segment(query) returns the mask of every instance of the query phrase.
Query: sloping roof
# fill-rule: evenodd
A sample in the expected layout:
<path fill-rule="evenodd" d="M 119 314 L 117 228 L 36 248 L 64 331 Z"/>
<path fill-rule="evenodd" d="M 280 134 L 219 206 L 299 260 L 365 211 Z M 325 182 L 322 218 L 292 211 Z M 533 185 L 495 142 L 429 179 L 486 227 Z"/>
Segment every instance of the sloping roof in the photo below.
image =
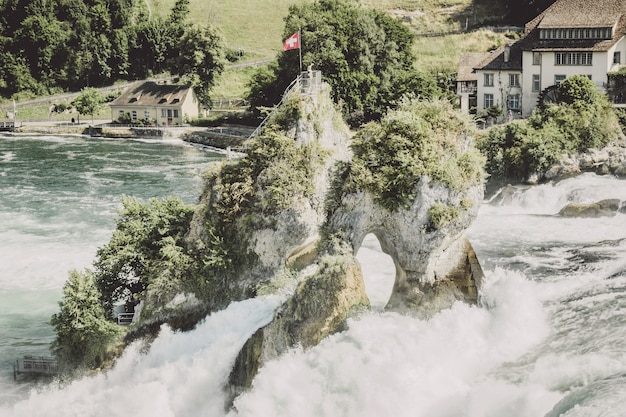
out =
<path fill-rule="evenodd" d="M 622 0 L 558 0 L 542 13 L 543 17 L 538 24 L 538 28 L 577 28 L 584 27 L 588 28 L 613 27 L 618 21 L 621 15 L 626 14 L 626 2 Z"/>
<path fill-rule="evenodd" d="M 525 26 L 526 36 L 518 42 L 523 50 L 544 51 L 559 49 L 566 49 L 570 51 L 606 51 L 624 36 L 626 35 L 626 0 L 558 0 Z M 614 37 L 608 40 L 590 39 L 540 39 L 538 30 L 549 28 L 606 28 L 614 27 Z"/>
<path fill-rule="evenodd" d="M 490 56 L 490 52 L 465 52 L 461 54 L 458 68 L 457 81 L 477 81 L 477 76 L 475 72 L 474 73 L 474 68 L 489 56 Z"/>
<path fill-rule="evenodd" d="M 138 83 L 130 87 L 126 90 L 116 99 L 109 106 L 139 106 L 143 107 L 150 106 L 177 106 L 182 104 L 185 100 L 187 96 L 191 91 L 191 87 L 182 85 L 160 84 L 151 81 Z"/>
<path fill-rule="evenodd" d="M 473 68 L 483 70 L 497 70 L 522 71 L 522 51 L 518 44 L 520 43 L 518 41 L 517 43 L 504 45 L 489 53 L 487 57 Z"/>

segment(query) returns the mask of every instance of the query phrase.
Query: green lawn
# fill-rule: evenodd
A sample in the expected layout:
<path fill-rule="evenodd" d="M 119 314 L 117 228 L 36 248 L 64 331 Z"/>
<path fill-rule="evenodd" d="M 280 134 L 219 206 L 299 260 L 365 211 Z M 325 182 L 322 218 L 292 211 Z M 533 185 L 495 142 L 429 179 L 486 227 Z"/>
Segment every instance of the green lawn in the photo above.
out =
<path fill-rule="evenodd" d="M 313 0 L 212 0 L 190 0 L 190 19 L 192 23 L 204 26 L 208 24 L 219 29 L 222 33 L 227 47 L 236 50 L 240 49 L 247 53 L 252 58 L 265 57 L 273 57 L 277 52 L 282 50 L 282 34 L 284 27 L 284 19 L 287 15 L 289 6 L 295 4 L 309 3 Z M 168 15 L 176 0 L 148 0 L 154 14 L 164 17 Z"/>

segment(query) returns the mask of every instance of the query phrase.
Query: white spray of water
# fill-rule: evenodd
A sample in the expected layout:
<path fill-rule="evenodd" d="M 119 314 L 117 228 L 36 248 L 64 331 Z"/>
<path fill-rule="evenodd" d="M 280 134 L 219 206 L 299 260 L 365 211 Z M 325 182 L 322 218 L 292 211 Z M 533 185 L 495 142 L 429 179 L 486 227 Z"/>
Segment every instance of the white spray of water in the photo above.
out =
<path fill-rule="evenodd" d="M 392 313 L 368 313 L 350 321 L 348 330 L 327 339 L 310 350 L 294 349 L 262 368 L 251 391 L 240 397 L 231 416 L 376 416 L 385 415 L 408 416 L 454 416 L 450 404 L 480 404 L 498 409 L 503 400 L 490 398 L 487 388 L 498 385 L 511 396 L 525 398 L 538 394 L 532 390 L 517 391 L 508 384 L 488 377 L 488 373 L 507 361 L 514 360 L 544 338 L 548 332 L 545 316 L 537 297 L 536 285 L 525 280 L 522 276 L 498 270 L 487 281 L 484 295 L 487 308 L 473 307 L 460 303 L 426 321 Z M 196 330 L 186 333 L 173 333 L 165 327 L 146 353 L 142 355 L 140 345 L 131 347 L 108 373 L 73 382 L 69 386 L 32 393 L 29 398 L 9 408 L 0 408 L 1 417 L 72 416 L 183 416 L 225 416 L 223 387 L 237 352 L 253 331 L 270 320 L 279 299 L 247 299 L 209 317 Z M 547 411 L 556 398 L 551 398 L 512 416 L 536 417 L 535 411 Z"/>
<path fill-rule="evenodd" d="M 487 416 L 475 407 L 480 403 L 483 411 L 500 412 L 503 404 L 511 404 L 502 398 L 494 398 L 485 387 L 501 386 L 501 391 L 510 391 L 506 398 L 547 397 L 540 403 L 533 400 L 533 405 L 508 416 L 537 416 L 539 411 L 546 413 L 554 402 L 554 396 L 527 389 L 520 392 L 508 384 L 488 377 L 488 373 L 507 361 L 514 360 L 546 337 L 549 331 L 542 307 L 538 300 L 536 287 L 519 275 L 499 270 L 494 273 L 485 288 L 485 301 L 489 308 L 473 307 L 460 303 L 428 320 L 420 320 L 393 313 L 371 313 L 350 321 L 348 330 L 325 340 L 318 346 L 308 350 L 294 349 L 276 361 L 267 364 L 255 379 L 253 389 L 239 398 L 235 404 L 237 410 L 230 416 L 360 416 Z M 476 411 L 469 414 L 457 411 L 472 409 L 472 404 Z"/>
<path fill-rule="evenodd" d="M 144 354 L 139 343 L 130 347 L 112 370 L 106 373 L 78 380 L 65 387 L 50 388 L 40 392 L 33 392 L 29 398 L 10 407 L 0 409 L 0 417 L 73 416 L 96 416 L 119 417 L 131 415 L 135 417 L 173 417 L 220 416 L 224 414 L 225 399 L 222 388 L 236 355 L 249 336 L 258 328 L 271 320 L 274 310 L 281 303 L 278 297 L 263 297 L 232 304 L 226 309 L 210 316 L 193 331 L 183 333 L 170 331 L 167 326 L 163 326 L 160 335 L 152 344 L 148 352 Z"/>

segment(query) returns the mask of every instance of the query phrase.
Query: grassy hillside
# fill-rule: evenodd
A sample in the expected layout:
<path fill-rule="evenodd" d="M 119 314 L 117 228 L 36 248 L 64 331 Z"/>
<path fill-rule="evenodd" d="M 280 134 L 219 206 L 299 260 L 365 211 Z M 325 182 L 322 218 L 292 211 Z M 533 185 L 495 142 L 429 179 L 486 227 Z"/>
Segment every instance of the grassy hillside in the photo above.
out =
<path fill-rule="evenodd" d="M 384 11 L 395 17 L 402 19 L 416 35 L 415 50 L 417 57 L 416 65 L 419 70 L 430 72 L 455 72 L 461 51 L 485 51 L 498 46 L 505 40 L 504 35 L 485 30 L 467 33 L 449 33 L 476 26 L 495 14 L 493 9 L 483 10 L 473 4 L 472 0 L 360 0 L 361 5 Z M 200 25 L 209 24 L 220 29 L 229 48 L 244 51 L 248 60 L 270 59 L 282 50 L 282 34 L 284 26 L 284 20 L 290 5 L 314 1 L 312 0 L 240 0 L 236 2 L 229 0 L 190 0 L 190 18 L 192 22 Z M 213 92 L 213 97 L 240 97 L 246 95 L 245 84 L 252 70 L 232 70 L 222 76 Z M 154 14 L 166 17 L 174 4 L 175 0 L 148 0 Z M 421 36 L 444 33 L 450 34 L 438 36 Z"/>
<path fill-rule="evenodd" d="M 220 29 L 229 48 L 242 50 L 249 54 L 250 58 L 271 58 L 282 49 L 282 34 L 284 26 L 284 19 L 291 4 L 309 3 L 314 0 L 239 0 L 235 2 L 231 0 L 190 0 L 190 20 L 199 25 L 210 24 Z M 473 0 L 360 0 L 361 5 L 384 11 L 403 20 L 416 35 L 457 31 L 484 21 L 487 16 L 494 16 L 494 9 L 484 10 L 473 5 Z M 419 56 L 418 66 L 427 70 L 444 66 L 456 66 L 460 51 L 484 51 L 501 43 L 503 36 L 482 32 L 481 33 L 439 37 L 416 37 L 416 51 Z M 148 0 L 154 14 L 166 17 L 174 4 L 175 0 Z"/>
<path fill-rule="evenodd" d="M 282 33 L 284 26 L 283 18 L 287 15 L 289 5 L 312 2 L 311 0 L 190 0 L 190 22 L 200 25 L 208 24 L 220 29 L 229 48 L 236 50 L 240 49 L 254 57 L 265 57 L 272 56 L 282 48 Z M 175 3 L 175 0 L 147 0 L 154 14 L 166 17 Z"/>

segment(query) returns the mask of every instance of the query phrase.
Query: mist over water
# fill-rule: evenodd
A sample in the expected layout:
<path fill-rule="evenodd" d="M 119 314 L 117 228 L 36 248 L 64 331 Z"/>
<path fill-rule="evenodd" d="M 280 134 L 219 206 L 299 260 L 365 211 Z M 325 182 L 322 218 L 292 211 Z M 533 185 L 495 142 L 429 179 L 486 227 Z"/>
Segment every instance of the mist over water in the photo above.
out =
<path fill-rule="evenodd" d="M 567 202 L 591 202 L 606 198 L 626 199 L 626 182 L 614 178 L 585 175 L 554 184 L 518 190 L 513 197 L 501 203 L 484 204 L 468 235 L 487 274 L 478 307 L 459 303 L 427 320 L 381 311 L 368 312 L 350 320 L 348 330 L 331 336 L 312 349 L 293 349 L 262 367 L 250 390 L 237 399 L 233 410 L 225 411 L 223 386 L 239 348 L 254 330 L 268 321 L 280 299 L 262 298 L 236 303 L 209 317 L 192 332 L 174 333 L 165 326 L 149 350 L 133 344 L 109 373 L 86 378 L 64 386 L 49 385 L 23 399 L 0 394 L 0 416 L 211 416 L 278 416 L 547 417 L 622 416 L 626 396 L 626 214 L 597 219 L 567 219 L 554 216 Z M 382 306 L 388 298 L 389 276 L 394 276 L 393 266 L 383 267 L 373 252 L 359 258 L 365 271 L 377 271 L 365 281 L 370 295 Z M 13 287 L 14 295 L 40 284 L 35 274 L 32 282 Z M 20 158 L 18 154 L 0 152 L 0 160 Z M 378 251 L 374 242 L 365 244 L 367 250 Z"/>

